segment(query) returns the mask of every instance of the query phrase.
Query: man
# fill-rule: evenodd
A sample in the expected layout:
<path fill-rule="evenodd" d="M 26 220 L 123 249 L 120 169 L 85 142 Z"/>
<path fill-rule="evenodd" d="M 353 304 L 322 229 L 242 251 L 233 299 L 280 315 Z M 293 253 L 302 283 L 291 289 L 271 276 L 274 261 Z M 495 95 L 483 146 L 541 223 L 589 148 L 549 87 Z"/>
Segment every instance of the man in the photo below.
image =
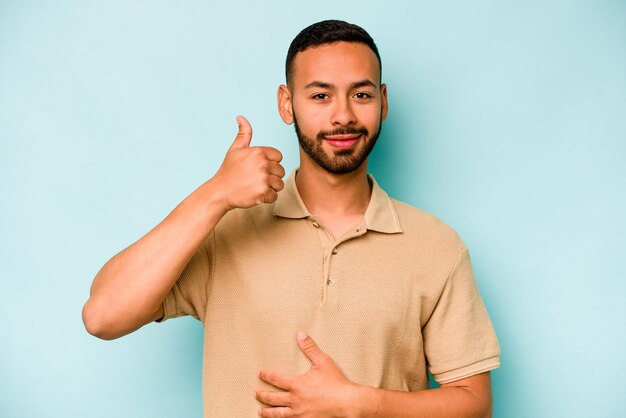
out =
<path fill-rule="evenodd" d="M 106 263 L 94 280 L 83 314 L 87 331 L 103 339 L 113 339 L 133 331 L 147 323 L 190 314 L 201 320 L 205 329 L 203 377 L 204 413 L 206 417 L 369 417 L 483 417 L 491 415 L 490 370 L 499 366 L 499 346 L 474 282 L 467 250 L 454 231 L 428 214 L 389 198 L 367 173 L 367 158 L 377 139 L 388 109 L 386 85 L 381 83 L 381 61 L 371 37 L 360 27 L 339 21 L 323 21 L 306 28 L 292 42 L 286 61 L 287 84 L 278 88 L 278 109 L 283 122 L 294 123 L 300 146 L 300 166 L 284 184 L 280 151 L 269 147 L 251 146 L 252 128 L 246 119 L 238 116 L 239 131 L 218 172 L 183 201 L 160 225 Z M 441 384 L 440 389 L 428 390 L 427 368 Z"/>

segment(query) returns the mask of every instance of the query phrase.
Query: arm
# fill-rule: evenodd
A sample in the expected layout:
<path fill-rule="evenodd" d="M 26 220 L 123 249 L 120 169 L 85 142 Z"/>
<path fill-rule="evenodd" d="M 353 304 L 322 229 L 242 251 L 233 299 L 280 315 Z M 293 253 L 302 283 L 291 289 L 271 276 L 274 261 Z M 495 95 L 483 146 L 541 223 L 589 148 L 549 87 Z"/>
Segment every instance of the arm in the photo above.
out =
<path fill-rule="evenodd" d="M 159 319 L 163 316 L 162 302 L 197 249 L 228 211 L 235 208 L 246 208 L 276 200 L 278 191 L 283 188 L 282 178 L 285 173 L 279 162 L 283 158 L 278 150 L 268 147 L 250 147 L 252 129 L 246 118 L 238 117 L 239 131 L 222 164 L 215 176 L 203 184 L 178 205 L 163 221 L 139 240 L 110 259 L 97 274 L 92 284 L 89 298 L 83 307 L 83 321 L 89 333 L 103 339 L 114 339 L 134 331 L 149 322 Z"/>
<path fill-rule="evenodd" d="M 271 371 L 260 371 L 259 378 L 282 391 L 256 391 L 257 400 L 269 406 L 259 409 L 259 416 L 268 418 L 277 417 L 338 417 L 381 418 L 464 417 L 474 417 L 478 418 L 491 417 L 492 403 L 490 377 L 489 372 L 484 373 L 444 385 L 437 389 L 409 392 L 392 391 L 359 385 L 349 381 L 330 357 L 320 350 L 313 340 L 304 333 L 298 333 L 298 343 L 300 348 L 312 363 L 310 371 L 300 376 L 291 376 Z"/>
<path fill-rule="evenodd" d="M 358 410 L 356 417 L 392 417 L 396 418 L 407 417 L 471 417 L 482 418 L 491 417 L 492 411 L 492 403 L 490 373 L 486 372 L 457 381 L 442 385 L 440 388 L 414 392 L 402 392 L 371 388 L 362 386 L 357 388 L 357 400 L 354 405 Z"/>

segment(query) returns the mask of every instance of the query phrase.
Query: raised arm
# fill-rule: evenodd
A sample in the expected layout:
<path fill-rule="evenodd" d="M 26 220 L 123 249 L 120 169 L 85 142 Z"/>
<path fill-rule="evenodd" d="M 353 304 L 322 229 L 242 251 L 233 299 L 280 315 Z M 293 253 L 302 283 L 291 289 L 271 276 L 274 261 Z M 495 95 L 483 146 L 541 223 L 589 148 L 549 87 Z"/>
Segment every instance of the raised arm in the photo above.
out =
<path fill-rule="evenodd" d="M 114 339 L 132 332 L 149 322 L 163 317 L 162 302 L 196 250 L 228 211 L 235 208 L 248 208 L 263 203 L 269 203 L 277 200 L 277 194 L 284 186 L 282 178 L 286 172 L 280 164 L 283 155 L 272 147 L 251 147 L 252 128 L 246 118 L 238 116 L 239 131 L 217 173 L 188 196 L 159 224 L 139 240 L 110 259 L 97 274 L 93 281 L 89 298 L 85 304 L 82 313 L 84 325 L 89 333 L 103 339 Z"/>

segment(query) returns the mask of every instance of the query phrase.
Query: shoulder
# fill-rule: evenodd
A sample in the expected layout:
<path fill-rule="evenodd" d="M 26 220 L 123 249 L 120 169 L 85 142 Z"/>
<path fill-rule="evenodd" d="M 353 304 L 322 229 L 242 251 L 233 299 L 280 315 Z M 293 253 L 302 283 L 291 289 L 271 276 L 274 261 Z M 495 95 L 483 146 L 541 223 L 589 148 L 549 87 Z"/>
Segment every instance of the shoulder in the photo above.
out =
<path fill-rule="evenodd" d="M 464 243 L 457 232 L 450 226 L 434 215 L 403 202 L 390 198 L 391 201 L 397 213 L 403 233 L 404 239 L 408 240 L 415 245 L 431 251 L 435 251 L 439 253 L 450 253 L 450 256 L 454 257 L 460 253 L 465 247 Z"/>

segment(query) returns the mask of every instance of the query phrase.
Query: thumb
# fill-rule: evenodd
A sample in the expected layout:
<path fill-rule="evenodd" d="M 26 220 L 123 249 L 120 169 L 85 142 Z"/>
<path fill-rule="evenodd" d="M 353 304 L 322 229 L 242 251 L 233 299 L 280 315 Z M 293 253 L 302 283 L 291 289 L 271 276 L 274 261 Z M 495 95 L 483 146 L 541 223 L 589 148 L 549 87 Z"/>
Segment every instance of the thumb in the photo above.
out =
<path fill-rule="evenodd" d="M 246 118 L 240 115 L 236 117 L 239 128 L 237 135 L 231 147 L 232 148 L 244 148 L 249 147 L 251 141 L 252 135 L 252 128 L 250 124 Z"/>
<path fill-rule="evenodd" d="M 298 331 L 297 338 L 298 344 L 301 350 L 311 362 L 313 366 L 317 366 L 324 362 L 328 358 L 326 354 L 322 351 L 319 348 L 312 338 L 303 331 Z"/>

